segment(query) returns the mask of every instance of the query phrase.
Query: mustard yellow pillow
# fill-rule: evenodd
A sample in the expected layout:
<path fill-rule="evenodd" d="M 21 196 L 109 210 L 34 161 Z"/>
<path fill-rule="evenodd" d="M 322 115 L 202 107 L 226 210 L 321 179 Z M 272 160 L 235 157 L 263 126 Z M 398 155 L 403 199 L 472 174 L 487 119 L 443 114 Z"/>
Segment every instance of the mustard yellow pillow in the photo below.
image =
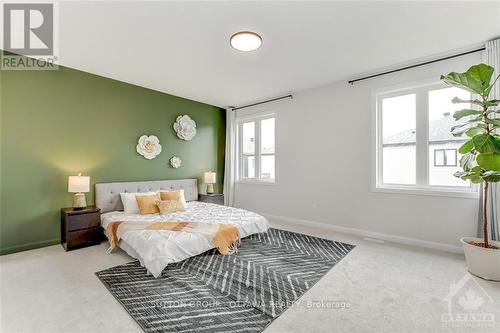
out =
<path fill-rule="evenodd" d="M 140 214 L 143 215 L 150 214 L 159 213 L 159 209 L 157 205 L 156 206 L 156 202 L 159 198 L 158 195 L 154 194 L 156 195 L 136 195 L 136 199 L 139 209 Z"/>
<path fill-rule="evenodd" d="M 185 211 L 185 209 L 182 203 L 182 201 L 178 199 L 179 200 L 157 200 L 156 203 L 157 207 L 159 208 L 160 214 L 164 215 L 177 212 Z"/>
<path fill-rule="evenodd" d="M 160 198 L 162 201 L 167 200 L 176 200 L 180 198 L 181 196 L 181 191 L 183 192 L 183 190 L 172 190 L 174 191 L 160 191 Z"/>
<path fill-rule="evenodd" d="M 160 200 L 163 201 L 172 200 L 176 200 L 180 202 L 184 211 L 187 207 L 187 204 L 185 200 L 184 194 L 184 190 L 182 188 L 181 190 L 169 191 L 160 191 Z"/>

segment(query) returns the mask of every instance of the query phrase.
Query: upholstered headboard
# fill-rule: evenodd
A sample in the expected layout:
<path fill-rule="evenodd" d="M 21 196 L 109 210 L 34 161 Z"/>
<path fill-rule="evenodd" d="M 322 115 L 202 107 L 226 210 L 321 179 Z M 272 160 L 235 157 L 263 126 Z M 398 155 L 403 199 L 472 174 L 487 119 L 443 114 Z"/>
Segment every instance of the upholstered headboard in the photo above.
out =
<path fill-rule="evenodd" d="M 163 190 L 169 190 L 184 189 L 184 192 L 186 201 L 191 201 L 198 200 L 198 194 L 197 179 L 183 179 L 181 180 L 163 180 L 155 181 L 133 182 L 126 182 L 104 183 L 95 184 L 95 203 L 97 207 L 101 209 L 101 213 L 124 210 L 119 193 L 128 192 L 143 192 Z"/>

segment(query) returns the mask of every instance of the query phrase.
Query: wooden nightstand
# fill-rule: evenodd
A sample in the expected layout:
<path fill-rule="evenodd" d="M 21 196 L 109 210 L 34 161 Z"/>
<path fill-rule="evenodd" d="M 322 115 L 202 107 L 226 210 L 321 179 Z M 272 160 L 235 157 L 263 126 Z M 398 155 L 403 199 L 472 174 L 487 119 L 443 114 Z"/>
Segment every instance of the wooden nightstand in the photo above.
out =
<path fill-rule="evenodd" d="M 224 195 L 222 194 L 201 194 L 201 192 L 198 196 L 198 201 L 204 202 L 217 204 L 222 205 L 224 205 Z"/>
<path fill-rule="evenodd" d="M 89 206 L 83 209 L 75 210 L 72 208 L 61 208 L 61 242 L 66 251 L 69 251 L 78 248 L 99 244 L 103 237 L 102 229 L 100 223 L 100 209 L 93 206 Z"/>

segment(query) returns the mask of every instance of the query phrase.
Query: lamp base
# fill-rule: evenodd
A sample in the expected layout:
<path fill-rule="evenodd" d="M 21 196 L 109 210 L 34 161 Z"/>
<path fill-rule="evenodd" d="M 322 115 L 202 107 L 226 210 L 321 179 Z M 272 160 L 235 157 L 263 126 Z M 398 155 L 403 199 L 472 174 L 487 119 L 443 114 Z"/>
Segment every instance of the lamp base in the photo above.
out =
<path fill-rule="evenodd" d="M 214 192 L 213 184 L 207 184 L 207 191 L 206 189 L 207 194 L 213 194 Z"/>
<path fill-rule="evenodd" d="M 84 193 L 76 193 L 74 194 L 73 207 L 75 209 L 82 209 L 86 207 L 87 206 L 86 202 L 86 198 Z"/>

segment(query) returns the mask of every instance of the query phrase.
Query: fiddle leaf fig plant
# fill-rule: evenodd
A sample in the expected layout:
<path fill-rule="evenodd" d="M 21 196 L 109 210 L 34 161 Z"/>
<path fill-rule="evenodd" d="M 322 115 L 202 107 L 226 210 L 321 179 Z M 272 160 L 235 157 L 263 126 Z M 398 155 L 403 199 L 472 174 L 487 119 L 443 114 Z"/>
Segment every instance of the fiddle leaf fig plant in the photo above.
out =
<path fill-rule="evenodd" d="M 494 77 L 494 68 L 485 64 L 479 64 L 471 67 L 464 73 L 452 72 L 441 77 L 442 81 L 451 86 L 467 90 L 474 96 L 471 100 L 463 100 L 456 97 L 451 101 L 455 103 L 467 103 L 473 107 L 457 111 L 453 115 L 455 120 L 462 120 L 459 124 L 451 128 L 451 133 L 455 136 L 461 136 L 465 134 L 469 139 L 458 150 L 462 155 L 459 162 L 462 170 L 453 175 L 464 180 L 468 180 L 476 184 L 483 184 L 483 243 L 475 244 L 489 249 L 487 202 L 490 183 L 500 182 L 500 126 L 500 99 L 488 99 L 493 87 L 499 79 L 500 75 Z"/>

